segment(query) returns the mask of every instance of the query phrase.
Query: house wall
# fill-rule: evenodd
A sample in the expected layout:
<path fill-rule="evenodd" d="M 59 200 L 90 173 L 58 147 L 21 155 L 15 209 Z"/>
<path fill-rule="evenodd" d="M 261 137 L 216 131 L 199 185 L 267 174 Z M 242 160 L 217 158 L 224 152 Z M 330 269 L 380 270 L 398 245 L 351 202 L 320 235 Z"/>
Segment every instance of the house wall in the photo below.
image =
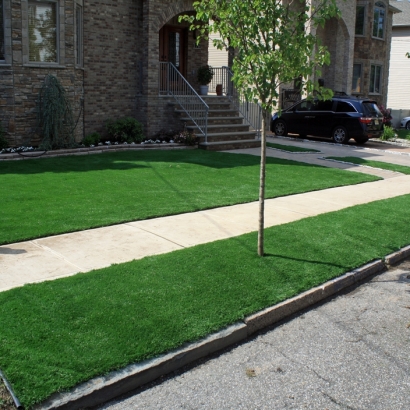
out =
<path fill-rule="evenodd" d="M 389 78 L 387 106 L 396 110 L 410 110 L 410 59 L 406 57 L 406 53 L 410 51 L 410 25 L 407 27 L 393 27 L 390 60 L 390 71 Z"/>
<path fill-rule="evenodd" d="M 104 133 L 104 123 L 109 118 L 115 119 L 125 116 L 131 116 L 140 120 L 144 124 L 146 136 L 150 136 L 165 128 L 177 129 L 182 126 L 168 101 L 159 97 L 158 77 L 159 63 L 159 30 L 166 24 L 188 26 L 178 22 L 177 15 L 193 12 L 193 0 L 83 0 L 83 37 L 84 61 L 82 67 L 75 67 L 75 31 L 74 0 L 59 0 L 59 40 L 60 58 L 58 64 L 34 64 L 28 62 L 28 33 L 27 0 L 1 0 L 5 5 L 6 27 L 5 31 L 7 60 L 0 63 L 0 120 L 6 131 L 6 135 L 11 145 L 37 145 L 40 140 L 37 119 L 36 99 L 47 74 L 55 74 L 67 91 L 74 109 L 74 117 L 79 120 L 75 136 L 79 142 L 83 135 L 96 131 Z M 187 30 L 186 52 L 187 78 L 197 88 L 196 71 L 199 66 L 207 63 L 208 55 L 207 42 L 196 48 L 194 36 Z"/>
<path fill-rule="evenodd" d="M 388 8 L 388 2 L 384 1 L 387 16 L 385 26 L 385 34 L 383 39 L 373 38 L 372 36 L 374 5 L 376 1 L 358 1 L 358 4 L 367 4 L 367 9 L 365 31 L 363 36 L 355 35 L 354 58 L 354 63 L 358 63 L 362 64 L 362 90 L 359 96 L 369 97 L 375 99 L 379 105 L 386 106 L 387 96 L 387 91 L 389 71 L 389 63 L 391 36 L 391 32 L 393 13 Z M 377 94 L 370 93 L 369 89 L 370 85 L 370 72 L 372 63 L 382 66 L 382 83 L 381 92 Z"/>
<path fill-rule="evenodd" d="M 60 0 L 59 18 L 60 22 L 60 32 L 59 43 L 60 55 L 59 64 L 37 64 L 28 62 L 28 38 L 27 2 L 19 0 L 4 0 L 6 16 L 5 37 L 13 40 L 6 47 L 6 61 L 0 64 L 0 120 L 6 132 L 6 136 L 11 145 L 22 145 L 37 144 L 40 140 L 37 124 L 37 118 L 36 101 L 45 78 L 49 74 L 56 76 L 65 88 L 71 101 L 74 112 L 74 118 L 77 118 L 80 112 L 82 91 L 82 78 L 83 74 L 81 70 L 76 69 L 74 62 L 74 21 L 73 17 L 74 7 L 74 0 Z M 77 135 L 82 135 L 82 120 L 76 129 Z"/>

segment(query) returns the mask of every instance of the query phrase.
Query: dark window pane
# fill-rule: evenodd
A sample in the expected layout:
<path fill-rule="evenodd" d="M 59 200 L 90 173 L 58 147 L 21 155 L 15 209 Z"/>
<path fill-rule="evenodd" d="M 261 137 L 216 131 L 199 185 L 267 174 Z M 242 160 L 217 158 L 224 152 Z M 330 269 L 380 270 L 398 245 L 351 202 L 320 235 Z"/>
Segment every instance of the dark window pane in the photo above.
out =
<path fill-rule="evenodd" d="M 354 64 L 353 67 L 352 87 L 352 92 L 355 93 L 360 93 L 361 91 L 361 72 L 362 68 L 361 64 Z"/>
<path fill-rule="evenodd" d="M 332 111 L 333 103 L 333 101 L 332 100 L 328 100 L 324 101 L 320 100 L 321 101 L 314 102 L 316 103 L 312 106 L 311 111 Z"/>
<path fill-rule="evenodd" d="M 3 14 L 3 4 L 2 0 L 0 0 L 0 60 L 4 60 L 5 59 L 5 55 L 4 36 Z"/>
<path fill-rule="evenodd" d="M 29 34 L 29 61 L 34 62 L 57 62 L 57 31 L 56 8 L 56 3 L 48 2 L 41 3 L 35 2 L 30 2 L 28 6 Z"/>
<path fill-rule="evenodd" d="M 312 106 L 312 102 L 310 101 L 303 101 L 298 105 L 296 106 L 296 110 L 299 111 L 306 111 L 310 110 L 311 106 Z"/>
<path fill-rule="evenodd" d="M 356 15 L 355 34 L 358 35 L 364 35 L 365 11 L 365 6 L 357 6 L 356 9 Z"/>
<path fill-rule="evenodd" d="M 373 32 L 373 36 L 379 38 L 384 38 L 384 33 L 385 11 L 385 7 L 383 3 L 379 2 L 378 1 L 375 5 L 374 11 Z"/>
<path fill-rule="evenodd" d="M 76 64 L 81 66 L 82 64 L 82 7 L 76 4 Z"/>
<path fill-rule="evenodd" d="M 344 101 L 338 101 L 337 104 L 336 112 L 356 112 L 355 108 L 350 104 Z"/>
<path fill-rule="evenodd" d="M 363 105 L 365 111 L 365 115 L 368 116 L 376 116 L 381 117 L 382 115 L 376 103 L 368 102 L 364 102 Z"/>

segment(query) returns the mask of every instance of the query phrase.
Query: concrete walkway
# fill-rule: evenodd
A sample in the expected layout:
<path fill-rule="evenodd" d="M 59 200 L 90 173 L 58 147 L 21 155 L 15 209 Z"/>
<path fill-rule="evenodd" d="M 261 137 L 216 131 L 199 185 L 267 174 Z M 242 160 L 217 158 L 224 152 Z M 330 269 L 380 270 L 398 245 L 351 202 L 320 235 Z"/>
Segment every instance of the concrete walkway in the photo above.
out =
<path fill-rule="evenodd" d="M 258 230 L 258 202 L 244 204 L 185 214 L 123 224 L 0 246 L 0 292 L 29 283 L 54 279 L 109 266 L 114 263 L 120 263 L 142 258 L 146 256 L 165 253 L 199 244 L 206 243 L 239 235 Z M 275 150 L 268 150 L 269 156 L 288 157 L 297 161 L 318 163 L 325 165 L 374 174 L 385 178 L 384 180 L 352 186 L 333 188 L 325 190 L 267 200 L 265 207 L 265 226 L 269 227 L 357 205 L 410 193 L 410 176 L 392 172 L 342 164 L 321 159 L 324 153 L 299 155 L 285 153 Z M 392 158 L 382 154 L 370 154 L 380 160 L 382 156 L 385 162 L 398 162 L 410 166 L 410 157 L 397 155 Z M 260 149 L 252 149 L 245 152 L 255 155 L 259 155 Z M 346 156 L 338 146 L 337 156 Z M 282 140 L 283 144 L 290 145 L 292 142 Z"/>

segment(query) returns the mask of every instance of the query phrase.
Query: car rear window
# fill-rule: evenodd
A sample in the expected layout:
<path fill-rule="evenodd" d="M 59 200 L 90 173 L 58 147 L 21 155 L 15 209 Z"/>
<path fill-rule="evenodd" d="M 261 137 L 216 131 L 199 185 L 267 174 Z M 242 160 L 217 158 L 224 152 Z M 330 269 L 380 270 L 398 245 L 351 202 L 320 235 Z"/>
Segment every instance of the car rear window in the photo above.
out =
<path fill-rule="evenodd" d="M 380 117 L 383 116 L 375 102 L 363 102 L 364 113 L 366 116 L 370 116 L 372 117 L 376 116 Z"/>
<path fill-rule="evenodd" d="M 347 102 L 343 101 L 338 101 L 337 104 L 336 112 L 356 112 L 356 110 L 352 105 Z"/>

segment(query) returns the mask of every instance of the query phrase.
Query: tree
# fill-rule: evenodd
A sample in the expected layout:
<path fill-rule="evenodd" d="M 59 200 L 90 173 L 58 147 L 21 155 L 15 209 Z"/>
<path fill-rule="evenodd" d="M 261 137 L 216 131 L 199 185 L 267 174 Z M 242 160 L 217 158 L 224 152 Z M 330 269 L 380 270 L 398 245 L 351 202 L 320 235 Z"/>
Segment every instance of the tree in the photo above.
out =
<path fill-rule="evenodd" d="M 260 103 L 263 111 L 261 128 L 262 132 L 259 203 L 258 255 L 264 256 L 264 209 L 266 152 L 266 132 L 265 128 L 266 114 L 271 113 L 278 104 L 280 86 L 300 78 L 300 87 L 308 94 L 319 89 L 319 85 L 311 80 L 313 72 L 320 76 L 320 67 L 330 62 L 329 52 L 318 43 L 314 30 L 319 25 L 324 26 L 326 19 L 340 15 L 335 0 L 203 0 L 194 2 L 195 15 L 182 17 L 191 23 L 191 28 L 200 33 L 198 37 L 207 37 L 208 33 L 219 33 L 220 40 L 215 40 L 214 44 L 220 49 L 233 48 L 236 52 L 232 67 L 234 84 L 247 100 Z M 331 98 L 331 91 L 320 88 L 322 98 Z"/>

